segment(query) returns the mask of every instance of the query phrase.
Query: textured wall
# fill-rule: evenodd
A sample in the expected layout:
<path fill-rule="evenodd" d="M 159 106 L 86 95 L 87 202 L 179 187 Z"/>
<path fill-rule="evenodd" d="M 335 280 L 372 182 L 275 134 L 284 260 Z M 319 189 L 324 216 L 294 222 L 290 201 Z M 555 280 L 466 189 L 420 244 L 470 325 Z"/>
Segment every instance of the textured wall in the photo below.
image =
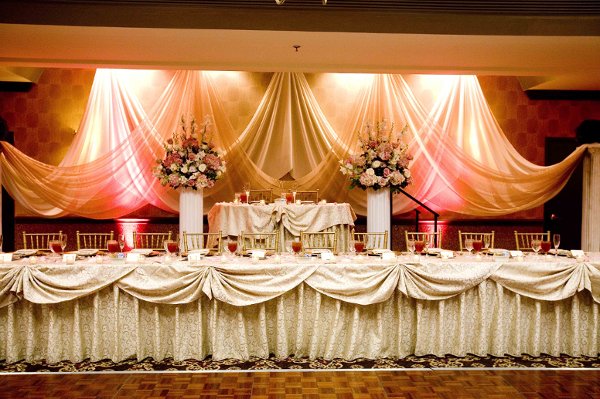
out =
<path fill-rule="evenodd" d="M 84 112 L 94 76 L 94 70 L 84 69 L 47 69 L 33 89 L 26 93 L 0 92 L 0 116 L 6 120 L 10 129 L 14 131 L 16 146 L 27 154 L 40 161 L 52 164 L 58 164 L 69 146 Z M 577 126 L 585 119 L 600 119 L 600 101 L 529 100 L 522 90 L 516 77 L 479 77 L 480 84 L 493 113 L 507 136 L 521 154 L 531 162 L 542 165 L 544 161 L 544 137 L 572 137 Z M 231 117 L 231 123 L 235 131 L 241 132 L 250 120 L 271 78 L 270 73 L 213 73 L 226 111 Z M 307 79 L 332 126 L 336 129 L 343 129 L 347 113 L 351 109 L 352 89 L 339 85 L 334 77 L 326 75 L 308 74 Z M 506 217 L 515 218 L 538 219 L 542 217 L 542 207 Z M 140 217 L 165 216 L 164 212 L 148 207 L 138 212 Z M 17 205 L 17 215 L 26 215 L 25 211 Z M 424 98 L 435 94 L 423 92 L 418 94 Z"/>

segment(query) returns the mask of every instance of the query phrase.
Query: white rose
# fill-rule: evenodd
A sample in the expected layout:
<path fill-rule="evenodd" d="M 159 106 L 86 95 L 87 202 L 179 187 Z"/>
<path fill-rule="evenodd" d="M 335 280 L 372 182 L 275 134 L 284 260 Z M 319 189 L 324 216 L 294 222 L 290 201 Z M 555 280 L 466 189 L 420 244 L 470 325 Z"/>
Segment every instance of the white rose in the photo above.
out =
<path fill-rule="evenodd" d="M 407 169 L 404 170 L 404 175 L 406 178 L 410 178 L 411 176 L 411 174 L 409 170 Z"/>
<path fill-rule="evenodd" d="M 196 166 L 192 165 L 193 166 L 189 167 L 189 172 L 193 173 L 197 171 L 197 170 Z"/>
<path fill-rule="evenodd" d="M 183 173 L 187 173 L 188 172 L 188 168 L 185 164 L 181 169 L 182 174 Z"/>
<path fill-rule="evenodd" d="M 379 168 L 381 166 L 381 162 L 379 160 L 375 160 L 372 164 L 372 167 L 375 168 Z"/>
<path fill-rule="evenodd" d="M 374 170 L 372 169 L 374 168 L 368 168 L 365 172 L 367 175 L 374 176 L 375 174 Z"/>
<path fill-rule="evenodd" d="M 204 172 L 207 168 L 206 164 L 203 163 L 199 165 L 198 169 L 200 172 Z"/>
<path fill-rule="evenodd" d="M 170 165 L 169 169 L 171 169 L 173 171 L 177 171 L 179 168 L 180 167 L 176 164 L 174 163 Z"/>

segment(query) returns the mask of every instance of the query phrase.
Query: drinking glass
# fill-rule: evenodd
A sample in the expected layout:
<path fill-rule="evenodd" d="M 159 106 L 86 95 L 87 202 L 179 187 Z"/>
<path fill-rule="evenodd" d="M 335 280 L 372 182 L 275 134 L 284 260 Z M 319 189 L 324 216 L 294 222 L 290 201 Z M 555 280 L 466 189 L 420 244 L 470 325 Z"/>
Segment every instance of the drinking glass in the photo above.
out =
<path fill-rule="evenodd" d="M 120 252 L 124 252 L 123 251 L 125 244 L 125 235 L 123 234 L 119 234 L 117 239 L 120 250 Z"/>
<path fill-rule="evenodd" d="M 294 203 L 294 196 L 292 192 L 286 192 L 285 195 L 286 203 L 289 204 Z"/>
<path fill-rule="evenodd" d="M 560 234 L 554 234 L 553 237 L 553 244 L 555 251 L 555 258 L 558 254 L 558 247 L 559 249 L 561 239 Z"/>
<path fill-rule="evenodd" d="M 107 243 L 107 251 L 110 253 L 115 253 L 120 252 L 120 246 L 118 240 L 108 240 Z"/>
<path fill-rule="evenodd" d="M 289 239 L 285 241 L 285 244 L 286 252 L 291 256 L 293 255 L 293 251 L 292 246 L 293 240 Z"/>
<path fill-rule="evenodd" d="M 408 240 L 407 243 L 407 247 L 411 255 L 414 255 L 415 251 L 415 241 L 413 240 Z"/>
<path fill-rule="evenodd" d="M 552 242 L 543 240 L 543 241 L 540 242 L 540 249 L 543 254 L 547 254 L 549 251 L 551 247 L 551 243 Z"/>
<path fill-rule="evenodd" d="M 179 248 L 178 241 L 176 240 L 165 240 L 164 243 L 164 247 L 166 252 L 169 256 L 175 254 L 179 252 Z"/>
<path fill-rule="evenodd" d="M 480 253 L 483 248 L 483 241 L 477 240 L 473 240 L 472 243 L 474 253 Z"/>
<path fill-rule="evenodd" d="M 229 238 L 227 244 L 227 248 L 230 253 L 232 256 L 235 255 L 238 246 L 237 239 L 233 239 Z"/>
<path fill-rule="evenodd" d="M 350 239 L 348 242 L 348 252 L 351 254 L 355 254 L 355 241 L 354 239 Z"/>
<path fill-rule="evenodd" d="M 534 251 L 536 256 L 538 255 L 538 252 L 541 248 L 541 240 L 537 240 L 537 239 L 531 241 L 531 247 L 533 251 Z"/>
<path fill-rule="evenodd" d="M 357 254 L 361 254 L 363 252 L 365 248 L 365 244 L 364 242 L 359 240 L 355 240 L 354 245 L 355 250 Z"/>
<path fill-rule="evenodd" d="M 486 250 L 489 249 L 490 245 L 491 237 L 488 235 L 483 235 L 483 241 L 484 247 Z"/>
<path fill-rule="evenodd" d="M 469 253 L 469 255 L 471 255 L 471 251 L 474 249 L 473 240 L 474 239 L 468 238 L 465 241 L 465 248 Z"/>
<path fill-rule="evenodd" d="M 301 252 L 302 248 L 302 242 L 298 239 L 297 239 L 292 242 L 292 249 L 295 255 L 297 255 Z"/>
<path fill-rule="evenodd" d="M 240 193 L 240 199 L 241 203 L 248 203 L 248 193 L 244 191 Z"/>
<path fill-rule="evenodd" d="M 415 246 L 415 250 L 417 253 L 421 253 L 424 251 L 425 247 L 425 241 L 420 241 L 420 240 L 414 242 Z"/>
<path fill-rule="evenodd" d="M 64 252 L 67 245 L 67 234 L 63 234 L 65 233 L 61 234 L 60 240 L 61 244 L 62 252 Z"/>

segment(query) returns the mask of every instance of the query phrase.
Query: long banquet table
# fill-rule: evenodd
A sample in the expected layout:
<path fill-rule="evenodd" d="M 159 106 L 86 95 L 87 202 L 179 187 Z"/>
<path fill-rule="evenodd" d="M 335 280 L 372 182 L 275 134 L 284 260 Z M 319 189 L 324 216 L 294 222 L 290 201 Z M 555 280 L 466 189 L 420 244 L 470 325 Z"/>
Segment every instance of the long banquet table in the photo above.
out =
<path fill-rule="evenodd" d="M 418 261 L 411 257 L 384 260 L 369 256 L 338 256 L 333 264 L 314 258 L 276 256 L 263 260 L 223 257 L 206 257 L 197 263 L 180 260 L 168 262 L 161 257 L 149 258 L 137 264 L 91 258 L 68 265 L 45 258 L 24 259 L 0 266 L 0 358 L 8 361 L 45 359 L 50 362 L 65 360 L 146 358 L 204 359 L 209 354 L 215 359 L 297 355 L 314 358 L 401 357 L 412 354 L 463 355 L 470 353 L 482 355 L 561 354 L 597 356 L 600 351 L 600 261 L 580 262 L 566 258 L 500 262 L 463 257 L 447 260 L 426 257 Z"/>
<path fill-rule="evenodd" d="M 351 206 L 347 203 L 305 204 L 237 204 L 224 202 L 214 204 L 209 212 L 208 217 L 210 232 L 222 231 L 225 236 L 239 236 L 242 231 L 249 233 L 260 233 L 276 231 L 280 233 L 280 251 L 284 251 L 284 243 L 287 238 L 300 236 L 300 231 L 320 231 L 333 230 L 338 232 L 338 251 L 343 252 L 347 245 L 349 231 L 355 220 L 356 216 Z"/>

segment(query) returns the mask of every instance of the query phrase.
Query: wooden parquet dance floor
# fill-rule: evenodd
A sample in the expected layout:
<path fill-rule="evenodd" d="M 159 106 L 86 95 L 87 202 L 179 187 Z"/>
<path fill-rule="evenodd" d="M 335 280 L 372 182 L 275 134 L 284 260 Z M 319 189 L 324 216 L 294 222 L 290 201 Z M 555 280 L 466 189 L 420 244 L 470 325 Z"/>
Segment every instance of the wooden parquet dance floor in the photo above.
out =
<path fill-rule="evenodd" d="M 246 398 L 272 399 L 279 398 L 325 398 L 329 399 L 374 398 L 401 398 L 422 399 L 455 398 L 463 399 L 472 398 L 541 398 L 545 399 L 564 398 L 600 398 L 600 370 L 530 370 L 487 370 L 371 371 L 311 371 L 196 373 L 188 372 L 166 373 L 98 373 L 6 374 L 0 375 L 0 398 L 191 398 L 239 399 Z"/>

